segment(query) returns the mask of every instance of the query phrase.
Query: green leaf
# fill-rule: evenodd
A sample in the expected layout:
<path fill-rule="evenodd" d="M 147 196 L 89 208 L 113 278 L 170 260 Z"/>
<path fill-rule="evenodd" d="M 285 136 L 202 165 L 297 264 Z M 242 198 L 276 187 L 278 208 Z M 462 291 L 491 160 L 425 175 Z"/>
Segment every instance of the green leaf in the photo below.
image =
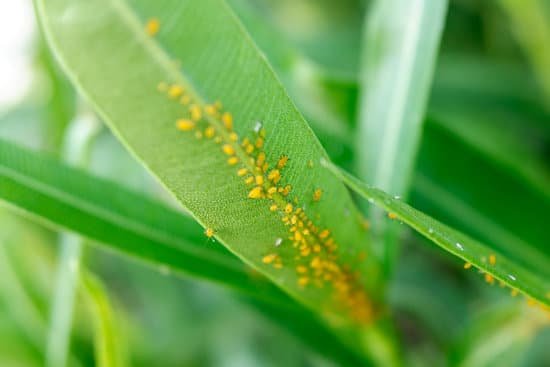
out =
<path fill-rule="evenodd" d="M 94 320 L 95 327 L 94 338 L 96 365 L 99 367 L 122 367 L 126 365 L 124 351 L 125 347 L 120 335 L 120 331 L 118 327 L 114 310 L 109 300 L 107 292 L 100 280 L 89 272 L 82 273 L 82 282 L 85 293 L 88 299 L 89 307 Z"/>
<path fill-rule="evenodd" d="M 81 237 L 71 233 L 60 233 L 58 244 L 58 260 L 54 294 L 50 306 L 49 332 L 46 353 L 46 366 L 56 367 L 63 367 L 67 365 L 70 346 L 74 304 L 77 285 L 79 281 L 80 269 L 83 265 L 81 261 L 82 257 L 83 241 Z M 101 126 L 98 121 L 81 113 L 66 129 L 65 138 L 62 148 L 64 159 L 71 163 L 84 167 L 88 164 L 89 151 L 99 132 Z"/>
<path fill-rule="evenodd" d="M 359 84 L 360 89 L 358 130 L 355 143 L 357 155 L 356 159 L 359 176 L 363 179 L 386 191 L 403 197 L 407 196 L 420 140 L 426 107 L 447 8 L 447 0 L 428 1 L 380 0 L 373 3 L 367 14 L 363 46 L 363 58 Z M 383 258 L 386 273 L 391 273 L 396 257 L 396 248 L 398 244 L 398 229 L 392 226 L 386 226 L 379 211 L 374 210 L 370 215 L 376 235 L 377 252 Z"/>
<path fill-rule="evenodd" d="M 165 266 L 173 270 L 230 286 L 245 293 L 278 303 L 282 292 L 262 281 L 256 281 L 243 265 L 219 245 L 209 243 L 202 234 L 202 230 L 195 222 L 184 215 L 114 184 L 60 163 L 49 157 L 29 151 L 5 141 L 0 141 L 0 197 L 4 202 L 46 222 L 78 233 L 157 267 Z"/>
<path fill-rule="evenodd" d="M 550 55 L 546 47 L 550 41 L 550 10 L 547 5 L 543 0 L 526 0 L 522 1 L 512 0 L 498 0 L 502 8 L 507 14 L 510 20 L 511 27 L 515 34 L 526 55 L 539 79 L 542 88 L 545 93 L 546 97 L 547 106 L 550 106 L 550 72 L 548 66 L 550 63 Z"/>
<path fill-rule="evenodd" d="M 59 248 L 59 256 L 55 286 L 55 292 L 50 307 L 50 316 L 46 352 L 46 360 L 45 365 L 49 367 L 62 367 L 66 366 L 70 348 L 71 333 L 73 312 L 76 289 L 79 279 L 79 271 L 82 248 L 82 239 L 74 234 L 62 233 L 60 237 Z"/>
<path fill-rule="evenodd" d="M 141 195 L 136 194 L 119 186 L 66 165 L 39 153 L 29 151 L 0 139 L 0 200 L 30 216 L 58 229 L 70 230 L 95 241 L 107 248 L 141 260 L 163 271 L 172 271 L 177 274 L 187 274 L 237 290 L 247 296 L 247 301 L 259 308 L 260 312 L 284 327 L 288 327 L 308 345 L 320 353 L 345 365 L 355 365 L 366 363 L 349 349 L 314 315 L 300 307 L 286 295 L 266 281 L 258 274 L 253 274 L 227 251 L 217 244 L 206 240 L 199 225 L 184 215 Z"/>
<path fill-rule="evenodd" d="M 267 63 L 224 2 L 217 0 L 200 0 L 151 2 L 147 1 L 37 1 L 38 14 L 49 41 L 69 76 L 122 141 L 136 156 L 190 212 L 204 226 L 213 229 L 217 239 L 243 260 L 266 275 L 294 297 L 318 312 L 325 313 L 355 328 L 352 319 L 367 320 L 372 309 L 371 298 L 364 290 L 376 292 L 377 270 L 372 258 L 363 256 L 368 247 L 358 248 L 357 243 L 366 243 L 362 220 L 344 186 L 316 163 L 326 154 L 306 123 L 287 96 Z M 280 186 L 289 185 L 290 194 L 273 193 L 273 200 L 254 198 L 260 189 L 252 190 L 237 173 L 239 167 L 258 172 L 250 158 L 260 156 L 257 149 L 251 154 L 241 147 L 245 137 L 256 140 L 265 132 L 266 136 L 262 150 L 270 167 L 274 167 L 282 155 L 289 157 L 288 164 L 282 169 Z M 192 110 L 156 90 L 160 81 L 171 85 L 168 95 L 180 97 L 179 86 L 204 116 L 193 131 L 178 131 L 175 126 L 178 119 L 191 117 Z M 308 245 L 293 246 L 289 236 L 300 242 L 282 219 L 290 220 L 284 211 L 290 204 L 294 214 L 298 208 L 306 211 L 303 220 L 309 228 Z M 222 102 L 224 110 L 233 114 L 239 141 L 234 143 L 231 129 L 227 129 L 219 118 L 207 114 L 207 102 L 211 104 L 218 100 Z M 324 266 L 331 275 L 303 276 L 296 265 L 308 266 L 317 256 L 335 265 Z M 144 26 L 149 18 L 160 19 L 160 31 L 154 39 L 146 34 Z M 208 126 L 213 128 L 220 144 L 205 137 Z M 220 146 L 236 159 L 237 165 L 230 165 Z M 321 200 L 315 202 L 313 194 L 318 187 L 323 192 Z M 340 216 L 349 217 L 347 221 L 335 221 Z M 339 246 L 332 255 L 334 248 L 329 237 Z M 351 307 L 344 305 L 356 302 L 362 305 Z M 82 52 L 82 44 L 93 45 Z M 345 278 L 346 287 L 336 284 Z M 277 210 L 269 211 L 272 204 L 277 204 Z"/>
<path fill-rule="evenodd" d="M 363 57 L 360 81 L 360 102 L 359 133 L 356 140 L 358 166 L 361 177 L 379 187 L 391 193 L 402 195 L 406 194 L 421 133 L 423 118 L 435 65 L 439 42 L 442 33 L 447 6 L 447 0 L 429 1 L 383 0 L 375 2 L 367 14 L 366 27 L 363 44 Z"/>
<path fill-rule="evenodd" d="M 494 249 L 471 238 L 441 223 L 380 190 L 366 185 L 354 177 L 328 162 L 324 162 L 329 171 L 346 183 L 350 188 L 379 207 L 389 212 L 394 219 L 404 222 L 420 234 L 448 252 L 460 258 L 486 274 L 486 280 L 491 283 L 496 279 L 512 289 L 523 293 L 531 300 L 536 300 L 541 308 L 547 310 L 550 305 L 550 283 L 547 278 L 540 275 L 544 270 L 537 267 L 525 267 L 517 263 L 513 256 L 504 256 Z"/>

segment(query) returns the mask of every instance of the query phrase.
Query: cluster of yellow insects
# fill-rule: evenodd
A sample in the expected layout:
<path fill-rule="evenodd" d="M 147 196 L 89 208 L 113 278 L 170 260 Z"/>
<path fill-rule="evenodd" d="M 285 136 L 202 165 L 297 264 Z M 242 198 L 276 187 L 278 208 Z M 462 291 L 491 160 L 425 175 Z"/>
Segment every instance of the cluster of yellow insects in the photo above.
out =
<path fill-rule="evenodd" d="M 227 165 L 235 167 L 235 173 L 248 188 L 247 197 L 251 200 L 265 200 L 267 209 L 279 217 L 288 230 L 286 237 L 296 252 L 294 265 L 298 287 L 303 288 L 312 286 L 321 288 L 328 284 L 332 286 L 335 304 L 346 307 L 353 320 L 367 322 L 372 318 L 373 307 L 358 279 L 358 274 L 353 273 L 347 266 L 338 264 L 338 245 L 327 228 L 319 228 L 310 218 L 295 196 L 291 200 L 292 184 L 284 183 L 283 172 L 290 159 L 287 155 L 282 155 L 272 164 L 267 161 L 264 147 L 266 132 L 259 122 L 248 137 L 240 138 L 233 126 L 233 115 L 223 110 L 220 102 L 202 106 L 194 101 L 182 86 L 175 84 L 159 83 L 158 90 L 185 107 L 184 117 L 178 118 L 175 124 L 178 130 L 188 133 L 193 133 L 195 138 L 219 145 L 221 153 L 226 156 Z M 276 238 L 272 249 L 261 258 L 261 263 L 281 270 L 284 266 L 282 257 L 276 251 L 286 240 L 282 238 Z M 322 201 L 323 193 L 322 188 L 314 188 L 311 193 L 311 203 Z M 205 233 L 208 238 L 216 234 L 215 229 L 207 228 Z M 314 167 L 313 162 L 308 162 L 308 167 Z"/>

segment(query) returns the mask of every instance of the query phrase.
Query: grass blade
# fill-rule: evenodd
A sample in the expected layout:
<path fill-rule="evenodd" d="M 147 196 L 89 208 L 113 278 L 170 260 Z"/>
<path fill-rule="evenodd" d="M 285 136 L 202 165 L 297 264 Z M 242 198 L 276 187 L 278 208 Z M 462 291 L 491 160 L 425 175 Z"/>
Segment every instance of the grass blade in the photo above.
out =
<path fill-rule="evenodd" d="M 77 286 L 79 282 L 79 271 L 81 264 L 83 245 L 83 238 L 71 233 L 59 233 L 59 258 L 57 268 L 55 291 L 50 310 L 50 319 L 48 341 L 46 352 L 46 367 L 63 367 L 67 365 L 70 347 L 73 311 Z M 83 167 L 87 164 L 90 148 L 101 127 L 98 120 L 93 117 L 81 114 L 68 126 L 63 147 L 63 156 L 66 161 Z"/>
<path fill-rule="evenodd" d="M 97 367 L 122 367 L 126 365 L 124 356 L 122 352 L 124 348 L 117 325 L 113 308 L 101 281 L 90 273 L 84 272 L 82 279 L 82 284 L 89 302 L 90 309 L 93 316 L 95 326 L 94 339 L 96 363 Z"/>
<path fill-rule="evenodd" d="M 328 162 L 324 162 L 327 168 L 353 190 L 379 207 L 389 212 L 393 218 L 402 221 L 420 234 L 445 250 L 485 273 L 485 279 L 491 284 L 496 280 L 511 288 L 513 293 L 522 292 L 532 304 L 536 304 L 546 311 L 550 311 L 550 282 L 537 269 L 524 267 L 517 264 L 513 257 L 500 255 L 497 251 L 441 223 L 378 189 L 370 187 L 332 164 Z"/>
<path fill-rule="evenodd" d="M 238 291 L 251 298 L 250 302 L 264 314 L 282 326 L 297 325 L 296 320 L 301 320 L 299 330 L 292 330 L 306 344 L 329 358 L 339 361 L 344 365 L 363 365 L 367 362 L 349 348 L 313 314 L 299 306 L 286 295 L 266 281 L 258 274 L 254 274 L 228 252 L 216 243 L 207 242 L 199 225 L 182 214 L 126 189 L 66 165 L 44 155 L 29 151 L 0 139 L 0 201 L 56 229 L 70 230 L 97 242 L 107 248 L 140 260 L 161 270 L 170 270 L 177 274 L 185 274 L 216 283 Z"/>
<path fill-rule="evenodd" d="M 360 81 L 359 131 L 356 140 L 357 162 L 358 171 L 361 178 L 386 191 L 404 197 L 408 195 L 411 178 L 421 134 L 425 111 L 447 7 L 447 0 L 428 1 L 424 0 L 380 0 L 373 3 L 367 15 L 363 46 L 363 57 Z M 398 232 L 396 228 L 386 225 L 381 219 L 381 213 L 375 210 L 370 215 L 374 228 L 377 232 L 376 243 L 378 254 L 383 258 L 386 273 L 390 273 L 396 256 Z"/>
<path fill-rule="evenodd" d="M 418 0 L 413 1 L 393 0 L 391 1 L 375 1 L 367 16 L 360 86 L 361 91 L 360 104 L 359 132 L 357 136 L 358 166 L 361 177 L 374 185 L 394 194 L 402 195 L 406 193 L 421 133 L 422 124 L 447 7 L 447 1 L 443 0 L 434 1 Z"/>
<path fill-rule="evenodd" d="M 371 322 L 380 285 L 376 278 L 375 258 L 360 256 L 356 243 L 365 241 L 363 222 L 344 186 L 330 174 L 314 163 L 327 156 L 316 137 L 288 97 L 272 70 L 227 5 L 219 0 L 118 1 L 98 0 L 90 1 L 36 0 L 38 14 L 48 40 L 70 78 L 124 144 L 204 227 L 211 228 L 217 239 L 245 262 L 265 275 L 300 302 L 332 319 L 341 319 L 342 328 L 357 329 Z M 323 268 L 339 274 L 304 276 L 300 265 L 308 268 L 315 258 L 332 262 L 337 265 Z M 308 231 L 295 234 L 290 216 L 301 215 L 300 221 L 306 224 Z M 157 19 L 162 27 L 152 32 L 146 26 L 151 19 Z M 82 44 L 96 44 L 85 55 L 81 52 Z M 338 215 L 349 216 L 349 221 L 334 221 Z M 72 14 L 70 22 L 58 21 L 68 13 Z M 348 283 L 346 287 L 337 287 L 339 280 Z M 243 168 L 245 178 L 236 174 Z M 100 12 L 102 17 L 89 17 Z"/>
<path fill-rule="evenodd" d="M 157 267 L 165 266 L 169 269 L 227 285 L 243 292 L 280 303 L 277 299 L 282 295 L 277 289 L 253 278 L 243 265 L 220 246 L 208 243 L 203 235 L 200 226 L 182 214 L 116 185 L 60 163 L 53 159 L 24 149 L 5 141 L 0 141 L 0 197 L 4 202 L 57 227 L 73 231 L 116 250 L 145 261 Z"/>

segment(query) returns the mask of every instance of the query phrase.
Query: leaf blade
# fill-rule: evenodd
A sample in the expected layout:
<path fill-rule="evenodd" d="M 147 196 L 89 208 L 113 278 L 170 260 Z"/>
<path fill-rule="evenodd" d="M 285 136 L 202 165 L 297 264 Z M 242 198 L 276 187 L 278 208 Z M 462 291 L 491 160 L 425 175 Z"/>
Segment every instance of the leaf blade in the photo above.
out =
<path fill-rule="evenodd" d="M 378 189 L 368 186 L 349 174 L 341 170 L 329 162 L 325 162 L 325 166 L 352 189 L 362 196 L 368 199 L 381 208 L 395 214 L 396 218 L 401 220 L 423 236 L 427 238 L 448 252 L 460 258 L 512 288 L 520 291 L 530 298 L 538 301 L 544 309 L 550 307 L 550 284 L 547 280 L 529 270 L 516 264 L 513 259 L 498 255 L 496 251 L 441 223 Z M 496 257 L 491 260 L 492 255 Z"/>
<path fill-rule="evenodd" d="M 294 262 L 294 252 L 286 241 L 290 232 L 280 218 L 289 204 L 296 209 L 306 204 L 311 217 L 322 229 L 330 222 L 331 233 L 342 249 L 340 262 L 358 269 L 362 283 L 372 290 L 377 284 L 374 277 L 365 273 L 365 266 L 357 265 L 357 250 L 353 243 L 364 240 L 364 230 L 359 216 L 344 186 L 316 165 L 310 167 L 307 162 L 318 162 L 326 153 L 282 88 L 271 69 L 225 3 L 217 0 L 166 1 L 162 3 L 110 1 L 103 0 L 71 2 L 60 0 L 46 2 L 37 0 L 36 4 L 47 36 L 72 80 L 87 97 L 126 146 L 203 225 L 214 230 L 218 239 L 244 261 L 266 275 L 294 297 L 310 307 L 345 318 L 349 316 L 334 309 L 339 306 L 328 288 L 304 287 L 295 268 L 269 266 L 272 254 L 278 252 L 291 266 Z M 158 83 L 163 81 L 185 87 L 188 95 L 201 109 L 206 98 L 212 102 L 223 96 L 223 105 L 234 114 L 236 134 L 248 135 L 259 120 L 267 133 L 265 141 L 266 160 L 273 166 L 282 154 L 291 157 L 281 180 L 292 188 L 292 197 L 288 200 L 278 195 L 279 209 L 275 214 L 260 202 L 246 198 L 250 193 L 217 145 L 197 142 L 193 135 L 178 133 L 173 123 L 187 110 L 155 90 Z M 145 34 L 136 9 L 158 17 L 171 28 L 158 34 L 159 43 Z M 233 145 L 238 161 L 248 168 L 248 157 L 238 145 L 229 141 L 228 135 L 216 119 L 208 117 L 205 122 L 212 125 L 225 144 Z M 316 185 L 323 185 L 324 199 L 317 203 L 311 198 Z M 346 213 L 352 220 L 336 224 L 331 221 L 335 213 Z M 81 51 L 82 42 L 94 44 L 85 57 Z M 70 22 L 60 21 L 67 12 L 73 15 Z M 181 63 L 182 71 L 175 66 L 172 57 L 177 57 Z M 353 285 L 354 291 L 364 289 L 362 285 Z M 102 17 L 89 16 L 100 10 Z M 286 242 L 277 248 L 279 238 Z M 113 88 L 113 81 L 117 81 L 118 88 Z"/>

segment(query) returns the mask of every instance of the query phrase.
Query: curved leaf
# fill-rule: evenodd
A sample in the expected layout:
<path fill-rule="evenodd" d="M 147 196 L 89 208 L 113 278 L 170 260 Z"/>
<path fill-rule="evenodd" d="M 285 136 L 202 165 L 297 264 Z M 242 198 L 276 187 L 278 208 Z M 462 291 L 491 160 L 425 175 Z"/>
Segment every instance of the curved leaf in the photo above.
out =
<path fill-rule="evenodd" d="M 218 0 L 150 1 L 74 1 L 62 0 L 48 1 L 36 0 L 38 13 L 48 39 L 70 77 L 124 143 L 160 180 L 202 225 L 211 229 L 216 238 L 247 263 L 261 271 L 304 304 L 341 321 L 370 321 L 373 310 L 372 302 L 365 289 L 374 290 L 377 280 L 373 261 L 356 244 L 365 242 L 362 221 L 343 185 L 315 163 L 326 154 L 266 63 L 225 3 Z M 260 177 L 249 176 L 257 186 L 245 184 L 246 177 L 237 176 L 238 169 L 244 169 Z M 215 109 L 221 99 L 224 111 L 233 113 L 234 126 Z M 147 20 L 154 18 L 150 35 L 160 30 L 154 39 L 144 31 Z M 159 83 L 168 83 L 168 95 L 156 91 Z M 286 166 L 277 162 L 282 155 L 289 158 Z M 246 138 L 257 143 L 249 152 Z M 279 190 L 272 194 L 266 190 L 276 185 Z M 280 177 L 271 175 L 278 164 Z M 175 126 L 179 118 L 182 131 L 178 132 Z M 334 221 L 339 216 L 349 217 L 346 221 Z M 82 44 L 89 45 L 83 53 Z"/>
<path fill-rule="evenodd" d="M 469 266 L 473 266 L 485 274 L 485 280 L 491 284 L 496 280 L 511 288 L 514 294 L 519 291 L 525 294 L 531 303 L 537 303 L 543 309 L 550 311 L 550 281 L 537 269 L 524 267 L 518 264 L 513 257 L 500 255 L 497 251 L 441 223 L 380 190 L 367 185 L 328 162 L 323 162 L 325 166 L 352 189 L 379 207 L 389 212 L 390 219 L 396 219 L 404 222 L 420 234 L 433 242 L 448 252 L 466 261 Z"/>

